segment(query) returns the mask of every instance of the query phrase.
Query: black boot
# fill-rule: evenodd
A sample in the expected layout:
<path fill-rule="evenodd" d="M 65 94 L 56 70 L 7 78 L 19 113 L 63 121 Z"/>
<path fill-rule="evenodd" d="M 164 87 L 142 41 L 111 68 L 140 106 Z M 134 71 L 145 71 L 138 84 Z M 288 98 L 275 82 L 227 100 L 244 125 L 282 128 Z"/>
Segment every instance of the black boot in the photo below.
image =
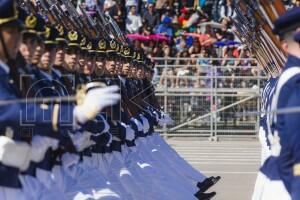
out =
<path fill-rule="evenodd" d="M 199 188 L 200 192 L 204 192 L 208 190 L 211 187 L 217 183 L 221 178 L 222 177 L 218 176 L 216 177 L 212 177 L 206 178 L 203 182 L 199 183 L 201 182 L 198 182 L 197 187 Z"/>
<path fill-rule="evenodd" d="M 204 193 L 203 193 L 199 191 L 200 192 L 198 192 L 193 196 L 197 197 L 198 200 L 209 200 L 213 198 L 216 194 L 216 192 Z"/>

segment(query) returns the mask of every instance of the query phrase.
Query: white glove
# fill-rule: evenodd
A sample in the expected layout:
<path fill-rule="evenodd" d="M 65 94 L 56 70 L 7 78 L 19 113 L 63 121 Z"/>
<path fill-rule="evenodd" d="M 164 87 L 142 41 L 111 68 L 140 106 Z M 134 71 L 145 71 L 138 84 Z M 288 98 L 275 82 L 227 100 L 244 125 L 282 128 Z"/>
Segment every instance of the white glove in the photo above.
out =
<path fill-rule="evenodd" d="M 91 135 L 92 134 L 86 131 L 82 132 L 77 132 L 74 134 L 69 133 L 71 134 L 69 134 L 75 147 L 77 151 L 81 152 L 82 151 L 86 148 L 92 145 L 93 143 L 90 139 Z"/>
<path fill-rule="evenodd" d="M 143 132 L 146 133 L 149 131 L 150 127 L 149 123 L 147 119 L 148 118 L 146 118 L 142 115 L 140 113 L 140 118 L 142 119 L 143 125 Z"/>
<path fill-rule="evenodd" d="M 30 145 L 25 142 L 17 142 L 8 137 L 4 136 L 0 136 L 0 160 L 4 165 L 17 168 L 21 170 L 21 171 L 25 171 L 29 166 L 30 162 Z"/>
<path fill-rule="evenodd" d="M 164 120 L 159 119 L 158 121 L 158 125 L 161 126 L 161 127 L 165 125 L 165 124 Z"/>
<path fill-rule="evenodd" d="M 164 124 L 169 125 L 173 124 L 174 122 L 169 115 L 170 114 L 167 114 L 163 112 L 162 113 L 162 119 L 160 120 L 162 120 Z"/>
<path fill-rule="evenodd" d="M 132 121 L 137 125 L 138 131 L 143 131 L 143 126 L 140 121 L 135 118 L 131 118 Z"/>
<path fill-rule="evenodd" d="M 83 101 L 83 104 L 75 107 L 74 114 L 76 120 L 81 123 L 85 123 L 87 121 L 92 119 L 104 108 L 115 104 L 120 100 L 119 87 L 117 86 L 111 86 L 104 88 L 100 88 L 89 90 L 89 91 L 86 95 Z"/>
<path fill-rule="evenodd" d="M 158 123 L 159 121 L 159 116 L 157 112 L 155 111 L 153 111 L 154 116 L 155 114 L 156 120 Z"/>
<path fill-rule="evenodd" d="M 126 137 L 125 135 L 126 140 L 127 140 L 131 141 L 135 139 L 135 133 L 133 129 L 128 125 L 126 125 L 126 124 L 121 122 L 121 124 L 124 128 L 125 126 L 126 132 Z"/>
<path fill-rule="evenodd" d="M 44 157 L 46 152 L 52 145 L 49 137 L 49 140 L 48 137 L 36 135 L 32 139 L 30 147 L 31 147 L 30 152 L 31 161 L 38 162 L 42 161 L 42 160 Z M 57 142 L 58 144 L 58 141 Z"/>

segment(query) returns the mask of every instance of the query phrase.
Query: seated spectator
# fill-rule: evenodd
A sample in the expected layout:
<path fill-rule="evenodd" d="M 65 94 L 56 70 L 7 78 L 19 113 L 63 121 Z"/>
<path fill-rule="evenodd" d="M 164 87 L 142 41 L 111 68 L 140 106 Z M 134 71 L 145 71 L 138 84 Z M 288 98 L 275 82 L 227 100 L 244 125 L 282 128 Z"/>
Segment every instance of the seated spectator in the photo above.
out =
<path fill-rule="evenodd" d="M 226 0 L 226 2 L 221 6 L 220 13 L 220 19 L 219 21 L 221 22 L 225 21 L 229 22 L 232 20 L 229 18 L 233 18 L 236 17 L 236 14 L 234 10 L 234 6 L 232 0 Z"/>
<path fill-rule="evenodd" d="M 208 50 L 206 48 L 202 48 L 201 51 L 200 55 L 197 62 L 198 68 L 198 74 L 201 75 L 206 75 L 207 71 L 208 73 L 209 66 L 211 66 L 209 60 L 210 55 Z"/>
<path fill-rule="evenodd" d="M 126 28 L 127 32 L 132 33 L 138 33 L 140 28 L 142 27 L 142 20 L 140 16 L 140 15 L 137 14 L 136 6 L 132 6 L 131 5 L 130 10 L 127 16 L 126 23 Z"/>
<path fill-rule="evenodd" d="M 149 29 L 150 27 L 150 30 L 154 31 L 156 26 L 158 26 L 160 22 L 160 18 L 158 13 L 155 11 L 154 4 L 152 3 L 148 3 L 147 10 L 144 14 L 143 17 L 143 22 L 144 26 L 148 27 Z"/>
<path fill-rule="evenodd" d="M 176 43 L 177 43 L 175 47 L 176 51 L 178 54 L 178 56 L 180 56 L 182 52 L 186 51 L 187 49 L 186 38 L 184 36 L 180 36 L 182 37 L 178 38 Z"/>
<path fill-rule="evenodd" d="M 194 40 L 192 45 L 189 49 L 188 51 L 191 56 L 192 58 L 192 56 L 195 57 L 195 56 L 200 54 L 201 50 L 201 46 L 199 40 L 195 39 L 197 40 Z"/>
<path fill-rule="evenodd" d="M 171 37 L 173 36 L 173 29 L 171 25 L 172 19 L 169 17 L 165 17 L 162 22 L 158 27 L 155 32 L 156 33 L 165 35 Z"/>

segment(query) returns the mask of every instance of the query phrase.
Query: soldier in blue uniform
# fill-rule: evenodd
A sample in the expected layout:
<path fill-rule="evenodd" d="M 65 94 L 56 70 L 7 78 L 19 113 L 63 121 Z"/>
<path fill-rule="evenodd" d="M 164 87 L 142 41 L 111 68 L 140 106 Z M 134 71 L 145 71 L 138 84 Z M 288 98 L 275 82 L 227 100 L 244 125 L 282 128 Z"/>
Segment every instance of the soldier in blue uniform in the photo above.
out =
<path fill-rule="evenodd" d="M 5 106 L 1 106 L 1 127 L 6 135 L 1 137 L 1 171 L 2 176 L 0 185 L 4 188 L 1 191 L 1 199 L 20 199 L 27 196 L 20 194 L 23 190 L 19 189 L 21 185 L 18 179 L 19 171 L 26 170 L 30 161 L 38 161 L 44 152 L 44 146 L 33 146 L 24 141 L 20 140 L 21 133 L 19 132 L 20 126 L 24 126 L 25 123 L 29 125 L 34 124 L 35 128 L 41 128 L 46 134 L 47 130 L 56 131 L 61 128 L 63 124 L 68 125 L 72 130 L 74 116 L 77 123 L 84 123 L 95 116 L 106 103 L 99 107 L 99 103 L 93 103 L 100 95 L 106 92 L 95 91 L 89 92 L 84 99 L 84 103 L 75 107 L 74 106 L 53 104 L 43 104 L 31 102 L 30 101 L 25 104 L 16 102 Z M 1 1 L 0 7 L 1 11 L 1 75 L 1 99 L 4 100 L 21 98 L 20 92 L 11 78 L 10 72 L 14 69 L 14 60 L 18 51 L 21 37 L 22 23 L 18 19 L 18 14 L 14 1 Z M 118 100 L 119 96 L 115 95 L 108 98 L 111 103 Z M 93 104 L 98 106 L 88 109 L 87 105 L 91 106 Z M 44 118 L 52 119 L 49 121 Z M 46 147 L 49 145 L 46 141 Z M 114 88 L 112 91 L 116 91 Z M 71 110 L 73 112 L 67 112 Z M 5 178 L 7 176 L 10 178 Z"/>
<path fill-rule="evenodd" d="M 20 18 L 26 26 L 19 21 L 14 1 L 3 0 L 0 5 L 0 47 L 0 81 L 1 99 L 17 99 L 27 97 L 28 91 L 19 85 L 18 75 L 30 76 L 25 88 L 31 88 L 31 96 L 36 97 L 36 103 L 29 99 L 26 105 L 18 102 L 0 107 L 1 111 L 0 124 L 5 135 L 0 137 L 1 163 L 0 169 L 1 185 L 0 199 L 62 199 L 138 199 L 150 200 L 155 199 L 211 199 L 216 193 L 203 193 L 220 178 L 216 177 L 207 178 L 192 168 L 169 147 L 158 134 L 153 133 L 155 125 L 164 125 L 172 121 L 168 115 L 161 112 L 150 83 L 153 64 L 144 54 L 121 44 L 115 40 L 93 38 L 89 35 L 83 35 L 89 31 L 75 30 L 78 28 L 67 23 L 55 22 L 46 17 L 47 27 L 39 14 L 27 13 L 20 10 Z M 85 89 L 83 97 L 76 103 L 68 100 L 68 96 L 84 91 L 77 89 L 83 85 Z M 121 87 L 122 100 L 118 106 L 114 106 L 100 114 L 101 109 L 117 102 L 119 97 L 116 85 Z M 29 137 L 19 137 L 26 125 L 32 125 Z M 100 88 L 99 81 L 103 81 L 112 87 Z M 19 49 L 22 28 L 26 36 Z M 15 57 L 20 48 L 20 56 L 16 66 Z M 39 9 L 29 8 L 25 10 L 35 10 L 40 14 Z M 18 110 L 24 115 L 20 118 Z M 64 28 L 61 24 L 68 25 Z"/>
<path fill-rule="evenodd" d="M 275 113 L 270 116 L 270 125 L 268 136 L 271 146 L 271 156 L 266 161 L 262 167 L 261 170 L 270 180 L 262 199 L 299 199 L 299 171 L 297 166 L 299 161 L 297 158 L 299 154 L 299 139 L 298 128 L 299 113 Z M 294 39 L 294 35 L 295 31 L 299 26 L 300 8 L 293 8 L 277 19 L 274 24 L 275 25 L 274 32 L 279 35 L 282 44 L 282 48 L 288 55 L 287 61 L 277 83 L 273 97 L 271 107 L 274 111 L 286 108 L 290 108 L 299 106 L 299 87 L 298 83 L 300 72 L 300 53 L 299 44 Z"/>

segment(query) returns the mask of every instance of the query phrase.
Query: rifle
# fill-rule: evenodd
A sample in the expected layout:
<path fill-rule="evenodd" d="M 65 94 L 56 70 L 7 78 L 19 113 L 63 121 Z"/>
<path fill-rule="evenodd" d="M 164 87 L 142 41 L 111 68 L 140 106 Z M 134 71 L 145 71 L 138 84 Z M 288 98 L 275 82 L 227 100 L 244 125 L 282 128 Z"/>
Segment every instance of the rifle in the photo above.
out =
<path fill-rule="evenodd" d="M 116 23 L 114 19 L 113 18 L 112 19 L 110 15 L 106 15 L 108 19 L 108 22 L 112 28 L 114 35 L 115 39 L 119 40 L 119 42 L 126 44 L 127 44 L 127 42 L 123 33 L 120 29 L 118 25 Z"/>
<path fill-rule="evenodd" d="M 19 6 L 24 9 L 29 13 L 33 13 L 35 16 L 38 12 L 37 7 L 35 6 L 31 0 L 24 0 L 19 2 Z"/>
<path fill-rule="evenodd" d="M 78 32 L 87 36 L 90 36 L 90 34 L 88 30 L 88 28 L 82 21 L 82 20 L 73 4 L 69 1 L 71 0 L 61 0 L 62 4 L 65 8 L 65 9 L 69 15 L 68 16 L 70 20 L 74 25 L 76 28 L 74 29 L 78 31 Z"/>
<path fill-rule="evenodd" d="M 91 18 L 82 7 L 83 6 L 79 6 L 79 8 L 81 12 L 82 16 L 82 20 L 86 22 L 85 24 L 87 24 L 88 28 L 90 34 L 89 34 L 91 38 L 98 38 L 100 30 L 97 30 L 95 22 Z"/>
<path fill-rule="evenodd" d="M 257 1 L 251 0 L 249 1 L 241 0 L 237 3 L 237 7 L 235 8 L 237 15 L 237 19 L 232 19 L 234 24 L 236 28 L 239 33 L 238 37 L 243 38 L 241 41 L 250 47 L 251 52 L 256 56 L 259 62 L 264 68 L 267 72 L 274 76 L 280 72 L 286 58 L 281 48 L 280 42 L 277 38 L 272 32 L 272 23 L 275 19 L 276 15 L 271 12 L 272 8 L 266 0 L 260 0 L 265 5 L 261 6 Z"/>
<path fill-rule="evenodd" d="M 98 20 L 98 24 L 101 28 L 102 32 L 103 30 L 103 35 L 105 36 L 104 38 L 108 39 L 114 36 L 109 32 L 110 30 L 108 26 L 108 23 L 106 19 L 100 10 L 99 6 L 97 4 L 96 6 L 96 12 L 98 16 L 97 18 Z"/>
<path fill-rule="evenodd" d="M 42 15 L 47 16 L 48 19 L 51 24 L 56 24 L 58 20 L 57 18 L 56 20 L 56 16 L 53 15 L 49 10 L 50 6 L 46 0 L 37 0 L 37 6 L 39 9 Z"/>

